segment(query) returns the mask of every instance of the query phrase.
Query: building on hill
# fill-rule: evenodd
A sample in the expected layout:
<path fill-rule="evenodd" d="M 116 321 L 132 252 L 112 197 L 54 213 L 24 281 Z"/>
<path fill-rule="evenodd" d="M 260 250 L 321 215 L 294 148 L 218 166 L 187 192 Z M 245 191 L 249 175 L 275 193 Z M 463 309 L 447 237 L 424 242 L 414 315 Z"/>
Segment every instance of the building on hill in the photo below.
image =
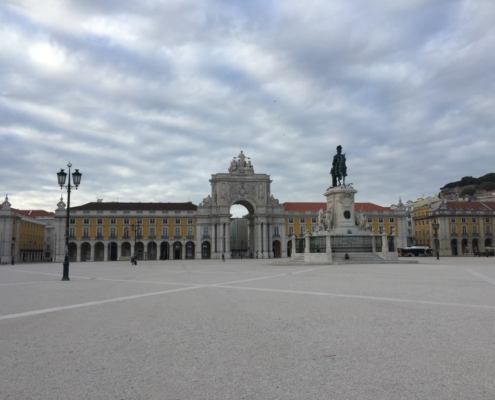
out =
<path fill-rule="evenodd" d="M 2 263 L 21 262 L 32 262 L 49 260 L 52 256 L 53 246 L 53 227 L 51 223 L 53 219 L 54 214 L 43 210 L 20 210 L 12 208 L 7 195 L 0 208 L 0 250 Z"/>
<path fill-rule="evenodd" d="M 493 247 L 493 233 L 495 226 L 495 203 L 487 202 L 478 202 L 447 201 L 441 200 L 414 209 L 414 220 L 416 240 L 416 245 L 424 245 L 435 249 L 438 240 L 439 256 L 456 256 L 461 255 L 483 253 L 486 247 Z M 436 236 L 433 223 L 439 225 Z"/>

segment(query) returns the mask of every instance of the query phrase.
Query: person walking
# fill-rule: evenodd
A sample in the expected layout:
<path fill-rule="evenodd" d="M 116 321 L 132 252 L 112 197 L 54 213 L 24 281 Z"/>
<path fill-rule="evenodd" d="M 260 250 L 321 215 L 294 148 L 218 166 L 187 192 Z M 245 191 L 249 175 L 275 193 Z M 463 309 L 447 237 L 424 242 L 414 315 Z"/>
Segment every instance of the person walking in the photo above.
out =
<path fill-rule="evenodd" d="M 223 252 L 222 255 L 222 261 L 225 262 L 225 256 Z"/>

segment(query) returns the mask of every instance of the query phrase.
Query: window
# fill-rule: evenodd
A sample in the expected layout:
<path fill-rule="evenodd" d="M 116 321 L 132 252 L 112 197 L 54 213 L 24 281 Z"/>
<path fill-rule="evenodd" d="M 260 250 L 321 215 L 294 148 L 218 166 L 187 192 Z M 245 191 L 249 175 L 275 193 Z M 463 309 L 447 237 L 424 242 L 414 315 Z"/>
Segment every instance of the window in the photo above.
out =
<path fill-rule="evenodd" d="M 316 232 L 317 228 L 317 226 L 316 225 L 312 225 L 312 232 Z"/>
<path fill-rule="evenodd" d="M 455 218 L 451 218 L 451 223 L 455 223 L 456 222 Z"/>
<path fill-rule="evenodd" d="M 451 233 L 453 234 L 457 234 L 457 230 L 456 227 L 457 229 L 456 225 L 452 225 L 451 228 Z"/>
<path fill-rule="evenodd" d="M 289 224 L 292 224 L 293 222 L 293 218 L 289 218 L 288 220 Z"/>
<path fill-rule="evenodd" d="M 491 234 L 491 229 L 490 225 L 486 225 L 485 227 L 485 231 L 487 234 Z"/>
<path fill-rule="evenodd" d="M 390 223 L 394 223 L 394 221 L 395 223 L 394 218 L 390 218 Z"/>
<path fill-rule="evenodd" d="M 193 219 L 188 219 L 187 222 L 189 224 L 193 224 Z"/>
<path fill-rule="evenodd" d="M 466 235 L 467 233 L 467 227 L 466 226 L 462 226 L 462 234 Z"/>
<path fill-rule="evenodd" d="M 154 238 L 155 236 L 156 230 L 154 229 L 157 229 L 153 226 L 149 228 L 149 233 L 150 237 Z"/>
<path fill-rule="evenodd" d="M 162 224 L 168 224 L 168 219 L 162 219 Z"/>
<path fill-rule="evenodd" d="M 83 222 L 85 224 L 89 224 L 89 219 L 84 219 Z"/>
<path fill-rule="evenodd" d="M 166 227 L 162 227 L 162 236 L 164 237 L 168 237 L 168 227 L 164 226 Z"/>
<path fill-rule="evenodd" d="M 141 225 L 143 224 L 141 223 L 143 223 L 141 218 L 137 218 L 139 219 L 136 219 L 136 224 Z"/>
<path fill-rule="evenodd" d="M 97 227 L 97 239 L 102 239 L 103 237 L 103 228 L 101 227 Z"/>
<path fill-rule="evenodd" d="M 175 224 L 180 224 L 181 222 L 182 221 L 178 218 L 175 219 Z"/>
<path fill-rule="evenodd" d="M 192 226 L 188 226 L 187 229 L 187 235 L 188 237 L 192 237 L 193 235 L 193 228 Z"/>
<path fill-rule="evenodd" d="M 101 225 L 103 222 L 104 221 L 100 218 L 98 219 L 97 220 L 97 224 Z"/>
<path fill-rule="evenodd" d="M 304 223 L 303 224 L 305 223 L 305 218 L 300 218 L 300 223 Z"/>
<path fill-rule="evenodd" d="M 112 238 L 116 238 L 116 227 L 111 227 L 110 230 L 110 237 Z"/>
<path fill-rule="evenodd" d="M 312 218 L 311 221 L 313 223 L 317 223 L 317 218 Z"/>
<path fill-rule="evenodd" d="M 175 236 L 177 237 L 181 237 L 181 227 L 175 227 Z"/>
<path fill-rule="evenodd" d="M 75 238 L 75 227 L 70 227 L 69 230 L 69 238 Z"/>
<path fill-rule="evenodd" d="M 71 218 L 70 220 L 70 224 L 75 224 L 75 219 Z"/>
<path fill-rule="evenodd" d="M 473 234 L 478 234 L 478 225 L 473 225 L 472 228 Z"/>
<path fill-rule="evenodd" d="M 382 234 L 383 234 L 384 230 L 384 227 L 383 226 L 379 226 L 379 233 Z"/>
<path fill-rule="evenodd" d="M 462 217 L 461 220 L 462 223 L 465 223 L 466 222 L 466 218 L 464 217 Z"/>
<path fill-rule="evenodd" d="M 383 218 L 379 218 L 379 223 L 383 223 Z"/>
<path fill-rule="evenodd" d="M 130 233 L 129 226 L 125 226 L 123 231 L 124 237 L 125 239 L 130 238 Z"/>
<path fill-rule="evenodd" d="M 150 224 L 155 224 L 155 218 L 150 218 L 149 221 Z"/>
<path fill-rule="evenodd" d="M 208 236 L 209 234 L 209 229 L 208 227 L 204 227 L 203 230 L 203 234 L 204 236 Z"/>
<path fill-rule="evenodd" d="M 294 228 L 293 226 L 289 226 L 289 234 L 290 236 L 294 234 Z"/>
<path fill-rule="evenodd" d="M 303 226 L 301 226 L 300 229 L 300 235 L 304 235 L 306 231 L 306 228 Z"/>
<path fill-rule="evenodd" d="M 472 222 L 475 223 L 477 222 L 476 218 L 472 218 Z"/>
<path fill-rule="evenodd" d="M 488 223 L 490 223 L 490 219 L 489 218 L 485 218 L 485 222 Z"/>
<path fill-rule="evenodd" d="M 124 218 L 124 224 L 128 225 L 129 223 L 129 219 L 128 218 Z"/>
<path fill-rule="evenodd" d="M 116 219 L 114 218 L 113 217 L 110 221 L 111 224 L 116 224 Z"/>
<path fill-rule="evenodd" d="M 274 229 L 273 234 L 275 236 L 279 236 L 279 226 L 274 226 L 273 229 Z"/>
<path fill-rule="evenodd" d="M 84 227 L 83 230 L 83 238 L 89 238 L 89 227 Z"/>
<path fill-rule="evenodd" d="M 373 221 L 372 217 L 368 217 L 368 223 L 372 223 Z"/>

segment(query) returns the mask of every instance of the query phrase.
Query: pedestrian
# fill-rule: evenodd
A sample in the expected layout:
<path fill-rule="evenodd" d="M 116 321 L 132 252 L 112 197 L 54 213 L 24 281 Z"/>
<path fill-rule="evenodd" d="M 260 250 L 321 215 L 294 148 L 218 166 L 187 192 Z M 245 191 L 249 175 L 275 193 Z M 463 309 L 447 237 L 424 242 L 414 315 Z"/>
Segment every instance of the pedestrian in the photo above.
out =
<path fill-rule="evenodd" d="M 223 252 L 222 255 L 222 261 L 225 262 L 225 256 Z"/>
<path fill-rule="evenodd" d="M 256 257 L 258 260 L 258 249 L 256 252 Z"/>

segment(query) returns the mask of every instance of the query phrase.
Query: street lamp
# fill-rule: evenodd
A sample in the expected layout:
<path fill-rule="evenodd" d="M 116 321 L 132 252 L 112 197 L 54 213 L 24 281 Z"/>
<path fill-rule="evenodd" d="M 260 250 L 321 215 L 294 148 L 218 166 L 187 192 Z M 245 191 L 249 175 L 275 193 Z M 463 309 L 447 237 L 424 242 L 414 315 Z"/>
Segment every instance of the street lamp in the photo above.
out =
<path fill-rule="evenodd" d="M 73 174 L 72 172 L 73 185 L 71 185 L 70 169 L 73 165 L 69 162 L 67 166 L 69 170 L 68 174 L 64 172 L 64 169 L 57 173 L 58 183 L 61 189 L 67 188 L 67 212 L 66 216 L 65 255 L 63 266 L 63 276 L 62 281 L 69 281 L 69 253 L 68 249 L 69 243 L 69 230 L 70 208 L 70 196 L 71 190 L 76 189 L 76 191 L 80 183 L 82 175 L 77 168 Z M 69 175 L 68 185 L 65 185 L 67 175 Z"/>
<path fill-rule="evenodd" d="M 432 226 L 435 232 L 434 235 L 435 237 L 436 253 L 437 260 L 439 260 L 439 251 L 438 234 L 439 224 L 435 222 L 435 223 L 432 224 Z"/>

